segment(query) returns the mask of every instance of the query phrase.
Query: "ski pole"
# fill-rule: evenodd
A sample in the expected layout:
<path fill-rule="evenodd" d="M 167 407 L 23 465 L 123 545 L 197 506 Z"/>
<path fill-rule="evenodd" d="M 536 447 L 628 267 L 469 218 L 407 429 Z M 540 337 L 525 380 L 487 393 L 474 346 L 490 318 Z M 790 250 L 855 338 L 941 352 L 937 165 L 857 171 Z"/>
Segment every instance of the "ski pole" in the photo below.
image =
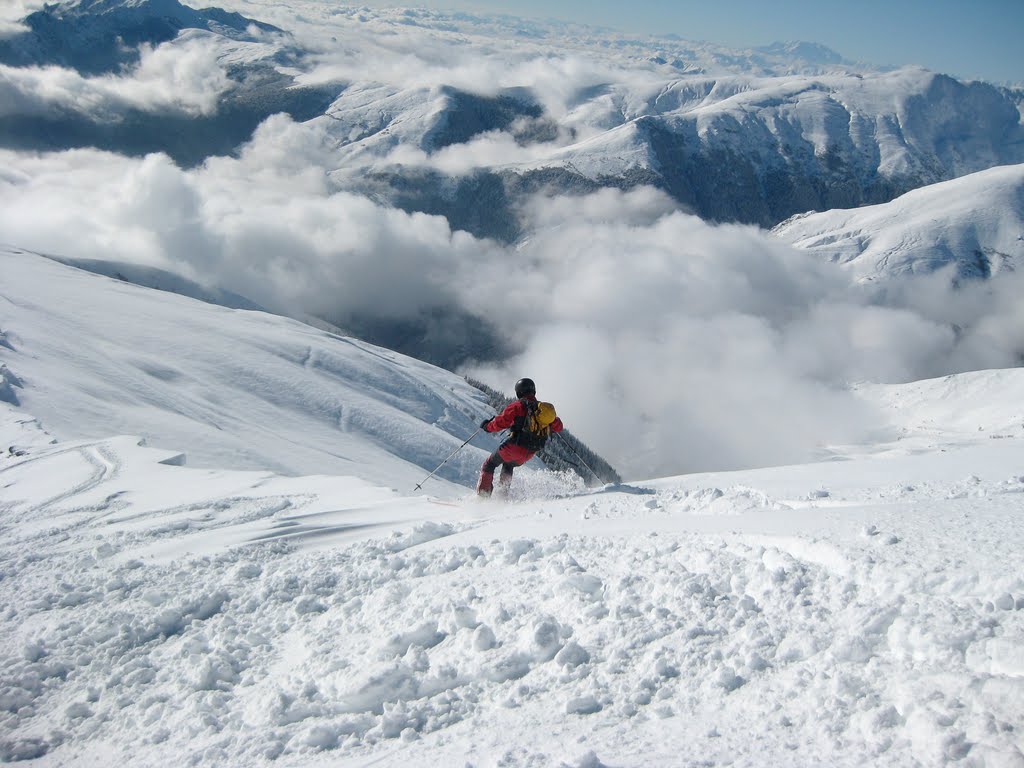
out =
<path fill-rule="evenodd" d="M 457 448 L 446 458 L 420 483 L 415 486 L 414 490 L 419 490 L 422 486 L 428 480 L 447 463 L 450 459 L 470 442 L 478 434 L 482 431 L 482 428 L 478 428 L 464 443 Z"/>
<path fill-rule="evenodd" d="M 596 480 L 601 481 L 601 477 L 589 466 L 572 446 L 561 434 L 556 432 L 557 433 L 552 433 L 559 437 L 562 444 L 568 448 L 576 457 L 580 462 L 584 468 L 588 470 L 593 475 Z"/>

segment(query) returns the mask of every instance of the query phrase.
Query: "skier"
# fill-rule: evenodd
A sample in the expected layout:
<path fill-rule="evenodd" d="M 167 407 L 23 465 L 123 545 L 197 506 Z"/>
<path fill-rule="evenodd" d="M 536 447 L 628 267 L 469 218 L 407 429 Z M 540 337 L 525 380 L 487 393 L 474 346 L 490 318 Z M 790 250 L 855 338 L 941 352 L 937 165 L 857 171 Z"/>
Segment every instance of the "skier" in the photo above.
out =
<path fill-rule="evenodd" d="M 498 466 L 502 467 L 499 483 L 506 488 L 511 481 L 514 468 L 527 462 L 542 448 L 549 432 L 561 432 L 563 428 L 561 420 L 555 415 L 553 406 L 547 403 L 538 403 L 536 396 L 536 386 L 532 379 L 524 378 L 515 383 L 515 394 L 518 399 L 507 406 L 502 413 L 492 419 L 485 419 L 480 425 L 486 432 L 497 432 L 510 428 L 510 436 L 483 464 L 477 490 L 479 496 L 490 496 L 493 489 L 493 475 Z"/>

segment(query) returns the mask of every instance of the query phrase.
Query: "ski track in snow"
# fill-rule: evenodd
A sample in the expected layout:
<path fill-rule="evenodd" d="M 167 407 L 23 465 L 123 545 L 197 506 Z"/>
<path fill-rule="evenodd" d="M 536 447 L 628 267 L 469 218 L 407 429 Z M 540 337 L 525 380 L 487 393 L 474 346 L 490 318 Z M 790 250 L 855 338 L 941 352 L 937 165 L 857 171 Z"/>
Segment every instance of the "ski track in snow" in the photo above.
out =
<path fill-rule="evenodd" d="M 955 466 L 981 471 L 950 476 L 928 456 L 850 461 L 808 467 L 680 478 L 574 496 L 487 503 L 403 497 L 350 478 L 281 478 L 266 473 L 195 470 L 174 465 L 174 454 L 116 439 L 39 447 L 0 463 L 0 627 L 0 758 L 40 765 L 110 763 L 165 766 L 168 753 L 191 765 L 622 765 L 1021 765 L 1024 732 L 1024 580 L 1019 565 L 1024 536 L 1024 476 L 1016 440 L 961 449 Z M 880 485 L 867 482 L 881 461 L 891 468 Z"/>

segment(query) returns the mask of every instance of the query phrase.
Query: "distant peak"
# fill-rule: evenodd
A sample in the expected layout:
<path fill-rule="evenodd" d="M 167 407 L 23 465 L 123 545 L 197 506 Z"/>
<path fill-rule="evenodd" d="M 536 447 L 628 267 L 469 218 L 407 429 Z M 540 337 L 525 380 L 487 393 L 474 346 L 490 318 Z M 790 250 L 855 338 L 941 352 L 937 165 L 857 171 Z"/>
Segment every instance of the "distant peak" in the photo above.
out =
<path fill-rule="evenodd" d="M 834 50 L 818 43 L 803 41 L 777 41 L 768 45 L 754 48 L 759 52 L 771 55 L 776 55 L 800 58 L 810 62 L 821 63 L 840 64 L 844 62 L 844 58 Z"/>

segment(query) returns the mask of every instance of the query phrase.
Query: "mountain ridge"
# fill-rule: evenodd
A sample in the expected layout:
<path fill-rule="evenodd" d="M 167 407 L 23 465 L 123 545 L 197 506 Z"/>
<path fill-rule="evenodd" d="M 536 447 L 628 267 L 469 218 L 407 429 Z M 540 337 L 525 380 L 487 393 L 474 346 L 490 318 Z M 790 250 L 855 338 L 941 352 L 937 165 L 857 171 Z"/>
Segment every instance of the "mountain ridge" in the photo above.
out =
<path fill-rule="evenodd" d="M 988 84 L 966 84 L 922 70 L 905 70 L 873 76 L 802 79 L 680 81 L 639 105 L 621 105 L 626 110 L 616 118 L 606 106 L 602 131 L 582 141 L 537 148 L 536 160 L 479 166 L 472 172 L 478 179 L 489 178 L 514 201 L 516 187 L 532 187 L 531 178 L 541 172 L 563 180 L 547 184 L 555 191 L 571 192 L 575 188 L 655 186 L 669 193 L 678 203 L 706 219 L 772 226 L 796 213 L 885 202 L 913 189 L 997 165 L 1024 162 L 1024 132 L 1017 107 Z M 365 177 L 365 170 L 394 190 L 389 200 L 403 209 L 444 213 L 457 226 L 468 218 L 465 204 L 446 205 L 440 186 L 419 188 L 419 200 L 409 200 L 402 186 L 406 169 L 387 165 L 390 131 L 383 152 L 374 148 L 374 134 L 350 143 L 341 140 L 342 153 L 355 163 L 342 162 L 332 175 L 362 191 L 370 187 L 344 177 Z M 493 225 L 468 229 L 478 236 L 506 238 L 505 232 L 516 231 L 513 202 L 492 216 Z M 562 119 L 559 133 L 586 133 L 584 125 Z M 893 106 L 880 107 L 887 94 L 899 94 Z M 404 141 L 423 144 L 411 133 L 406 120 Z M 328 129 L 338 136 L 349 123 L 335 124 Z M 349 121 L 359 120 L 354 112 L 345 110 Z M 494 211 L 491 199 L 482 206 Z M 422 165 L 431 169 L 429 155 Z M 332 110 L 347 98 L 344 93 Z"/>
<path fill-rule="evenodd" d="M 92 0 L 46 8 L 47 25 L 70 25 L 48 61 L 60 63 L 60 50 L 74 51 L 79 27 L 106 30 L 79 43 L 108 60 L 104 72 L 138 61 L 138 44 L 176 47 L 175 35 L 189 25 L 224 40 L 253 39 L 247 30 L 259 31 L 268 49 L 261 57 L 222 66 L 232 85 L 215 113 L 174 120 L 139 109 L 127 110 L 123 120 L 98 120 L 77 108 L 46 107 L 43 114 L 0 114 L 0 144 L 23 149 L 55 150 L 86 145 L 136 155 L 163 149 L 185 165 L 194 165 L 213 155 L 236 153 L 262 119 L 280 110 L 299 122 L 321 123 L 334 148 L 331 183 L 411 211 L 442 214 L 458 229 L 511 243 L 524 232 L 517 214 L 526 192 L 542 186 L 557 194 L 652 185 L 668 193 L 682 206 L 709 220 L 772 226 L 799 212 L 886 202 L 912 189 L 997 165 L 1024 162 L 1024 128 L 1016 91 L 917 69 L 885 70 L 859 67 L 812 43 L 778 43 L 757 50 L 774 63 L 759 65 L 740 57 L 715 67 L 716 47 L 530 22 L 512 30 L 525 47 L 518 49 L 502 38 L 501 26 L 480 16 L 404 10 L 344 10 L 323 21 L 343 35 L 354 62 L 379 60 L 396 34 L 415 34 L 426 40 L 425 50 L 506 59 L 509 67 L 501 83 L 431 61 L 405 79 L 401 53 L 375 78 L 320 41 L 313 45 L 289 31 L 218 9 L 194 10 L 173 0 Z M 127 46 L 115 45 L 120 13 L 141 18 Z M 553 90 L 559 67 L 584 70 L 578 74 Z M 827 60 L 831 67 L 800 67 L 799 61 L 809 56 Z M 690 55 L 682 70 L 657 61 Z M 549 75 L 530 68 L 550 54 Z M 450 188 L 468 184 L 468 194 L 450 196 Z"/>

